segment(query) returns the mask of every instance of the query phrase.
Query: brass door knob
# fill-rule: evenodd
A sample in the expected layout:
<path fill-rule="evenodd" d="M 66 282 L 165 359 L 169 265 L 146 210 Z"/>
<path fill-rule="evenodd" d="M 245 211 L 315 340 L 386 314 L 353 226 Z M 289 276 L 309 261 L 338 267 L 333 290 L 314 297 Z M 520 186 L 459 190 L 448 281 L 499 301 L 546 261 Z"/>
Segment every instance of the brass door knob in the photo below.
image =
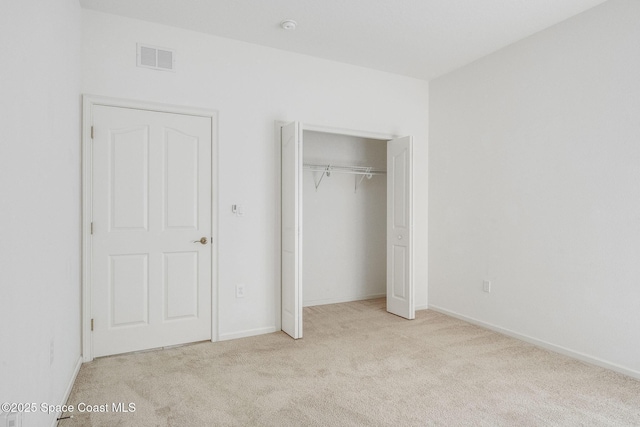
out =
<path fill-rule="evenodd" d="M 194 243 L 201 243 L 203 245 L 207 244 L 208 240 L 207 237 L 203 237 L 199 240 L 194 241 Z"/>

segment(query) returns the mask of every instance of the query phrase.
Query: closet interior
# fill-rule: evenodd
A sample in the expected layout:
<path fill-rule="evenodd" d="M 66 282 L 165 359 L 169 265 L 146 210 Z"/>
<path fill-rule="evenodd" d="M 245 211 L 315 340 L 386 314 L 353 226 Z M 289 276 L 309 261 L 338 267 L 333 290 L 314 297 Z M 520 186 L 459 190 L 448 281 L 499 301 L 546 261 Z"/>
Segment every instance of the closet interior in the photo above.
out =
<path fill-rule="evenodd" d="M 302 214 L 303 240 L 302 294 L 304 307 L 382 297 L 386 296 L 387 268 L 386 239 L 387 221 L 387 141 L 313 131 L 303 130 L 303 205 Z"/>

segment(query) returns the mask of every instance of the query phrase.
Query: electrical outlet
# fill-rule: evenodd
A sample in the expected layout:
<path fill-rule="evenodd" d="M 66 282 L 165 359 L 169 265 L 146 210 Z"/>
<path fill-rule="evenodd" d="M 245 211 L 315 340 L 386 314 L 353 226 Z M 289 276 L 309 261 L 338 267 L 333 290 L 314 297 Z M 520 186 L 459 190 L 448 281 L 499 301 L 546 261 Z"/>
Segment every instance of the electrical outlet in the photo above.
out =
<path fill-rule="evenodd" d="M 483 291 L 489 293 L 491 292 L 491 282 L 488 280 L 483 280 Z"/>
<path fill-rule="evenodd" d="M 22 427 L 22 413 L 18 412 L 13 412 L 11 413 L 0 413 L 0 427 Z"/>
<path fill-rule="evenodd" d="M 243 298 L 245 295 L 245 288 L 244 284 L 238 284 L 236 287 L 236 298 Z"/>

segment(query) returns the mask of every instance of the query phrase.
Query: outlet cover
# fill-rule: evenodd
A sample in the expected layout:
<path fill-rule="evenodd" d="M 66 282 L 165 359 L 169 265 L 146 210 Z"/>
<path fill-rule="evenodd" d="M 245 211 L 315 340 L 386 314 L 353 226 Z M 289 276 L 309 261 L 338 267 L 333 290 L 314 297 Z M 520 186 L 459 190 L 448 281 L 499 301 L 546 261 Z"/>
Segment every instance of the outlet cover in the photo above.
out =
<path fill-rule="evenodd" d="M 483 283 L 483 291 L 489 293 L 491 292 L 491 282 L 488 280 L 484 280 Z"/>
<path fill-rule="evenodd" d="M 0 413 L 0 427 L 22 427 L 22 414 L 19 412 L 15 412 L 13 413 Z"/>
<path fill-rule="evenodd" d="M 245 295 L 245 286 L 242 284 L 240 284 L 236 286 L 236 298 L 243 298 Z"/>

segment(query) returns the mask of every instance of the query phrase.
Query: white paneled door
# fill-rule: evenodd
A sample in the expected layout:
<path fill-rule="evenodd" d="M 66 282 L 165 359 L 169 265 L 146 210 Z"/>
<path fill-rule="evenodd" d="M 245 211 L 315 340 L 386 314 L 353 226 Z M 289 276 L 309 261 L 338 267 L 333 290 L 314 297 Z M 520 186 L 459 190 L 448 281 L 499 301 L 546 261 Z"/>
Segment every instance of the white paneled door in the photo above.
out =
<path fill-rule="evenodd" d="M 412 276 L 412 138 L 408 136 L 388 141 L 387 146 L 387 311 L 410 320 L 415 318 L 413 281 Z"/>
<path fill-rule="evenodd" d="M 212 203 L 212 121 L 210 117 L 97 105 L 92 109 L 92 169 L 91 304 L 93 355 L 95 357 L 211 339 L 212 245 Z"/>
<path fill-rule="evenodd" d="M 282 181 L 281 194 L 282 217 L 281 268 L 282 280 L 281 297 L 281 312 L 282 330 L 293 338 L 302 338 L 303 329 L 302 308 L 302 198 L 302 130 L 298 121 L 282 126 L 281 131 L 281 177 Z"/>

